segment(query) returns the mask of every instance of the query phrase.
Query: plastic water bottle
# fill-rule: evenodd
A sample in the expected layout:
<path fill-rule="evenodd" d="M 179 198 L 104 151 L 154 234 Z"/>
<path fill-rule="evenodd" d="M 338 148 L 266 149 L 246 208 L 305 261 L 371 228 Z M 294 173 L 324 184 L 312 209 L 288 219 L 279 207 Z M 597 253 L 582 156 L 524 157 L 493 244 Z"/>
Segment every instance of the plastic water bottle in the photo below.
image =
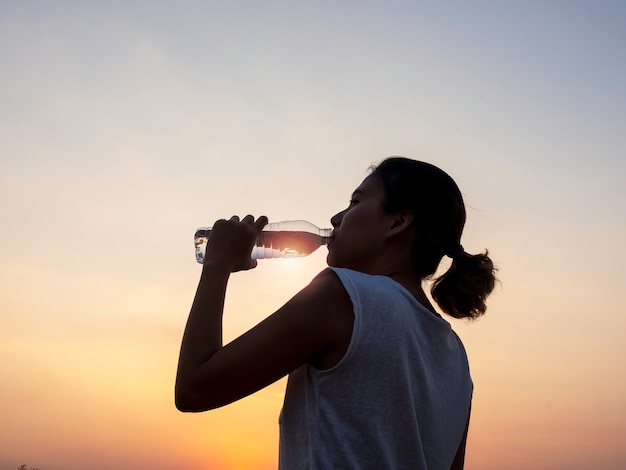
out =
<path fill-rule="evenodd" d="M 267 224 L 257 239 L 251 254 L 251 259 L 282 258 L 302 257 L 308 255 L 323 245 L 327 245 L 331 236 L 332 228 L 320 228 L 309 222 L 302 220 L 295 220 Z M 203 264 L 207 244 L 211 231 L 211 227 L 197 228 L 194 238 L 196 259 L 198 263 Z"/>

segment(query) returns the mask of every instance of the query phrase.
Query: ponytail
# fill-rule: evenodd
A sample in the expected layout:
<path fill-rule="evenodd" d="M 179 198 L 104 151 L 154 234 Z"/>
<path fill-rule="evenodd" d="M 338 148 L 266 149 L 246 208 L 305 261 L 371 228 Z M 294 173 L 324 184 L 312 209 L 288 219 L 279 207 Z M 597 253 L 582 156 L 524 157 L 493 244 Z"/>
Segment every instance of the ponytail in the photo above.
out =
<path fill-rule="evenodd" d="M 431 290 L 432 297 L 443 311 L 454 318 L 460 318 L 476 319 L 486 312 L 486 299 L 493 290 L 496 281 L 494 264 L 488 255 L 488 250 L 483 254 L 472 255 L 464 252 L 455 254 L 449 270 L 440 277 L 435 280 Z"/>

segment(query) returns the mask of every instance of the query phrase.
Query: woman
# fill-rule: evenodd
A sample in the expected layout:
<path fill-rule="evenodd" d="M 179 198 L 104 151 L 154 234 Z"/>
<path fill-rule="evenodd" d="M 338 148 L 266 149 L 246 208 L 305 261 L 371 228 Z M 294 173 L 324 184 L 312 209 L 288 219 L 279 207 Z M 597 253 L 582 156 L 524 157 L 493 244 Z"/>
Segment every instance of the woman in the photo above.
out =
<path fill-rule="evenodd" d="M 229 273 L 254 268 L 257 262 L 249 258 L 254 241 L 268 220 L 264 217 L 216 221 L 207 246 L 202 273 L 183 338 L 176 382 L 176 406 L 182 411 L 202 411 L 220 407 L 248 395 L 289 374 L 285 400 L 280 419 L 279 468 L 334 469 L 461 469 L 463 464 L 472 390 L 467 358 L 461 341 L 437 312 L 423 291 L 422 282 L 435 272 L 444 254 L 452 258 L 451 268 L 433 284 L 432 296 L 443 311 L 456 318 L 476 318 L 486 311 L 485 300 L 495 285 L 494 267 L 487 254 L 469 255 L 459 244 L 466 216 L 461 193 L 452 178 L 433 165 L 395 156 L 380 163 L 353 193 L 348 207 L 331 218 L 333 229 L 327 260 L 329 267 L 275 313 L 225 347 L 222 343 L 222 314 Z"/>

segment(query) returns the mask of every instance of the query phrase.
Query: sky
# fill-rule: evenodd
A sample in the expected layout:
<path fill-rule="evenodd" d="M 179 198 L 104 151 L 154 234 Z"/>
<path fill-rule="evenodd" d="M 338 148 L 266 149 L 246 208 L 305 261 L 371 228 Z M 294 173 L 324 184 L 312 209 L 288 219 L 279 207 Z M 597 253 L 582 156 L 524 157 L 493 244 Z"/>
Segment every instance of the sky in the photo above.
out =
<path fill-rule="evenodd" d="M 619 1 L 326 1 L 55 1 L 0 1 L 0 470 L 12 470 L 22 463 L 45 470 L 111 469 L 212 470 L 276 468 L 279 414 L 285 379 L 232 405 L 204 414 L 181 414 L 173 406 L 173 384 L 181 337 L 200 272 L 193 250 L 194 229 L 235 214 L 267 215 L 271 221 L 303 219 L 326 228 L 374 163 L 394 154 L 435 163 L 458 181 L 469 213 L 462 243 L 469 253 L 488 249 L 499 268 L 500 281 L 481 320 L 471 323 L 449 319 L 468 350 L 475 389 L 466 463 L 467 470 L 616 470 L 626 467 L 625 307 L 620 302 L 626 253 L 626 3 Z M 281 306 L 325 266 L 324 247 L 304 259 L 260 261 L 257 269 L 232 276 L 225 306 L 224 339 L 233 339 Z"/>

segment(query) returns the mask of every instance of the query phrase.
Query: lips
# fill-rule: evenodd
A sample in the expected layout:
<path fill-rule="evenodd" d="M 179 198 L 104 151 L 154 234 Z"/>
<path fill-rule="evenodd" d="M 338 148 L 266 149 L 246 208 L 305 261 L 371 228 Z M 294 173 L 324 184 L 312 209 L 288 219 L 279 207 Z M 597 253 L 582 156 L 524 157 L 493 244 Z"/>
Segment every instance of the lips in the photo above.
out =
<path fill-rule="evenodd" d="M 334 243 L 335 237 L 332 233 L 328 240 L 327 245 L 326 245 L 329 250 Z"/>

